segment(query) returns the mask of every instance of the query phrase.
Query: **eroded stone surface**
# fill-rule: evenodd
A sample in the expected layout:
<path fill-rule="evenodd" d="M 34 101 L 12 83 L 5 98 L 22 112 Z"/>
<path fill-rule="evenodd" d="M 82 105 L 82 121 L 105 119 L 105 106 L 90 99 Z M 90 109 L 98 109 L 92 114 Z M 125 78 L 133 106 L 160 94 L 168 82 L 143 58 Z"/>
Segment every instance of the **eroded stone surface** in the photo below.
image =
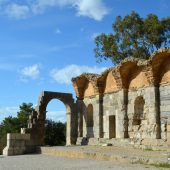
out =
<path fill-rule="evenodd" d="M 129 138 L 132 145 L 142 147 L 166 147 L 170 139 L 168 129 L 169 129 L 168 120 L 170 116 L 170 48 L 163 48 L 151 55 L 150 60 L 139 60 L 141 59 L 128 58 L 121 62 L 117 67 L 108 69 L 100 75 L 90 74 L 84 74 L 72 79 L 73 84 L 79 101 L 80 99 L 82 104 L 79 104 L 79 113 L 81 120 L 79 121 L 78 129 L 79 139 L 88 137 L 112 139 L 113 138 L 122 139 Z M 87 127 L 87 118 L 89 113 L 88 108 L 89 104 L 93 106 L 93 127 L 91 127 L 90 137 L 88 128 Z M 151 145 L 154 139 L 156 142 Z"/>

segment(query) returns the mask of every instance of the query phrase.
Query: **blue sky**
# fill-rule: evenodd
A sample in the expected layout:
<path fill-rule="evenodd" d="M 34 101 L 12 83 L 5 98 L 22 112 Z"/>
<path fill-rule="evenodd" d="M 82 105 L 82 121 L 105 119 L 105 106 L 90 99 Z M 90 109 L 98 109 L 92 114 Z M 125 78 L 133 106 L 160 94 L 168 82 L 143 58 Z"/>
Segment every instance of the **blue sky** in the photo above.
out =
<path fill-rule="evenodd" d="M 130 0 L 57 0 L 0 0 L 0 76 L 1 80 L 0 87 L 0 121 L 5 117 L 11 115 L 15 116 L 19 105 L 23 102 L 31 102 L 36 105 L 38 97 L 43 90 L 73 93 L 75 97 L 73 88 L 70 81 L 71 77 L 77 76 L 83 72 L 101 72 L 107 67 L 113 66 L 111 62 L 107 61 L 100 63 L 96 63 L 93 50 L 95 46 L 94 39 L 95 36 L 103 32 L 108 33 L 112 32 L 111 26 L 117 15 L 123 16 L 129 14 L 133 9 L 143 17 L 150 13 L 155 13 L 161 18 L 165 17 L 169 15 L 170 4 L 170 0 Z M 47 117 L 62 121 L 65 120 L 65 108 L 62 103 L 54 100 L 49 104 Z"/>

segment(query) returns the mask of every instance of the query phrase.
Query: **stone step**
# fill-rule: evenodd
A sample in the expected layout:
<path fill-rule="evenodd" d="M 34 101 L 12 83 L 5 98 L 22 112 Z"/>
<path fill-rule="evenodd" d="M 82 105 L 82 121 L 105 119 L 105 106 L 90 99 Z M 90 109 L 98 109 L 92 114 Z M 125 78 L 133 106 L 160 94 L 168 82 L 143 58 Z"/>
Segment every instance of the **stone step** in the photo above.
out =
<path fill-rule="evenodd" d="M 77 137 L 77 141 L 76 144 L 79 145 L 89 145 L 93 146 L 98 145 L 102 146 L 103 145 L 109 145 L 120 146 L 124 146 L 128 147 L 126 146 L 132 147 L 132 145 L 130 139 L 116 139 L 112 138 L 114 139 L 100 138 L 91 138 L 83 137 L 79 137 L 78 139 Z"/>
<path fill-rule="evenodd" d="M 99 160 L 116 161 L 126 162 L 133 163 L 152 164 L 159 164 L 168 163 L 168 154 L 167 152 L 159 151 L 144 151 L 137 149 L 124 148 L 112 146 L 103 147 L 101 146 L 68 146 L 66 147 L 40 147 L 39 149 L 39 153 L 60 156 L 78 158 L 83 158 Z"/>
<path fill-rule="evenodd" d="M 114 146 L 121 147 L 136 148 L 150 150 L 167 150 L 167 146 L 163 146 L 163 142 L 162 139 L 157 139 L 141 140 L 141 142 L 136 142 L 132 139 L 128 138 L 124 139 L 112 138 L 113 139 L 103 138 L 92 138 L 82 137 L 78 137 L 77 140 L 76 145 L 82 145 L 99 146 Z"/>

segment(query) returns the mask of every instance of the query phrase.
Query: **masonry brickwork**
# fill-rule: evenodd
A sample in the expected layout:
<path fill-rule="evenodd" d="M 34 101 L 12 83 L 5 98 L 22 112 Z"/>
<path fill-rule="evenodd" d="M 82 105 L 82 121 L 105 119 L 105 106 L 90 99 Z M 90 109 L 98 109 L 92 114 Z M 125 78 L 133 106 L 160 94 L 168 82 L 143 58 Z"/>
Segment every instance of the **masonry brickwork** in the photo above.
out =
<path fill-rule="evenodd" d="M 148 146 L 152 147 L 161 146 L 167 146 L 170 140 L 169 135 L 170 102 L 170 48 L 163 48 L 156 52 L 147 60 L 143 60 L 131 58 L 125 59 L 121 64 L 114 68 L 109 68 L 100 75 L 96 74 L 90 74 L 86 73 L 72 79 L 73 85 L 76 92 L 79 107 L 78 114 L 78 137 L 77 144 L 81 144 L 83 140 L 90 144 L 99 144 L 101 140 L 106 139 L 110 142 L 120 139 L 128 139 L 129 143 L 138 146 Z M 87 126 L 89 121 L 92 121 L 91 126 Z M 88 116 L 90 114 L 93 116 Z"/>

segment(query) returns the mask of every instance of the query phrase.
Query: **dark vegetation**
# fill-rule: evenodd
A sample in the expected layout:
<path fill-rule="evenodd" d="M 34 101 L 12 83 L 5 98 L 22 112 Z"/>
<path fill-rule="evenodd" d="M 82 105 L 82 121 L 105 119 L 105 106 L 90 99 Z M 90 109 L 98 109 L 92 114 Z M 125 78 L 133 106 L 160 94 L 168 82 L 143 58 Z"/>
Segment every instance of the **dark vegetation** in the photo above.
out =
<path fill-rule="evenodd" d="M 9 133 L 20 133 L 20 129 L 22 128 L 26 128 L 29 117 L 29 116 L 34 109 L 32 103 L 21 103 L 23 104 L 19 106 L 19 112 L 17 112 L 17 117 L 14 117 L 10 116 L 4 119 L 0 125 L 0 154 L 2 154 L 2 151 L 3 149 L 6 145 L 6 134 Z M 49 145 L 51 146 L 58 145 L 65 145 L 66 139 L 65 133 L 66 129 L 66 123 L 51 121 L 53 120 L 46 120 L 45 129 L 46 127 L 45 140 L 45 145 Z"/>
<path fill-rule="evenodd" d="M 57 122 L 50 120 L 46 120 L 45 127 L 45 140 L 44 138 L 45 145 L 56 146 L 62 146 L 66 144 L 66 123 L 63 123 L 59 121 Z"/>

